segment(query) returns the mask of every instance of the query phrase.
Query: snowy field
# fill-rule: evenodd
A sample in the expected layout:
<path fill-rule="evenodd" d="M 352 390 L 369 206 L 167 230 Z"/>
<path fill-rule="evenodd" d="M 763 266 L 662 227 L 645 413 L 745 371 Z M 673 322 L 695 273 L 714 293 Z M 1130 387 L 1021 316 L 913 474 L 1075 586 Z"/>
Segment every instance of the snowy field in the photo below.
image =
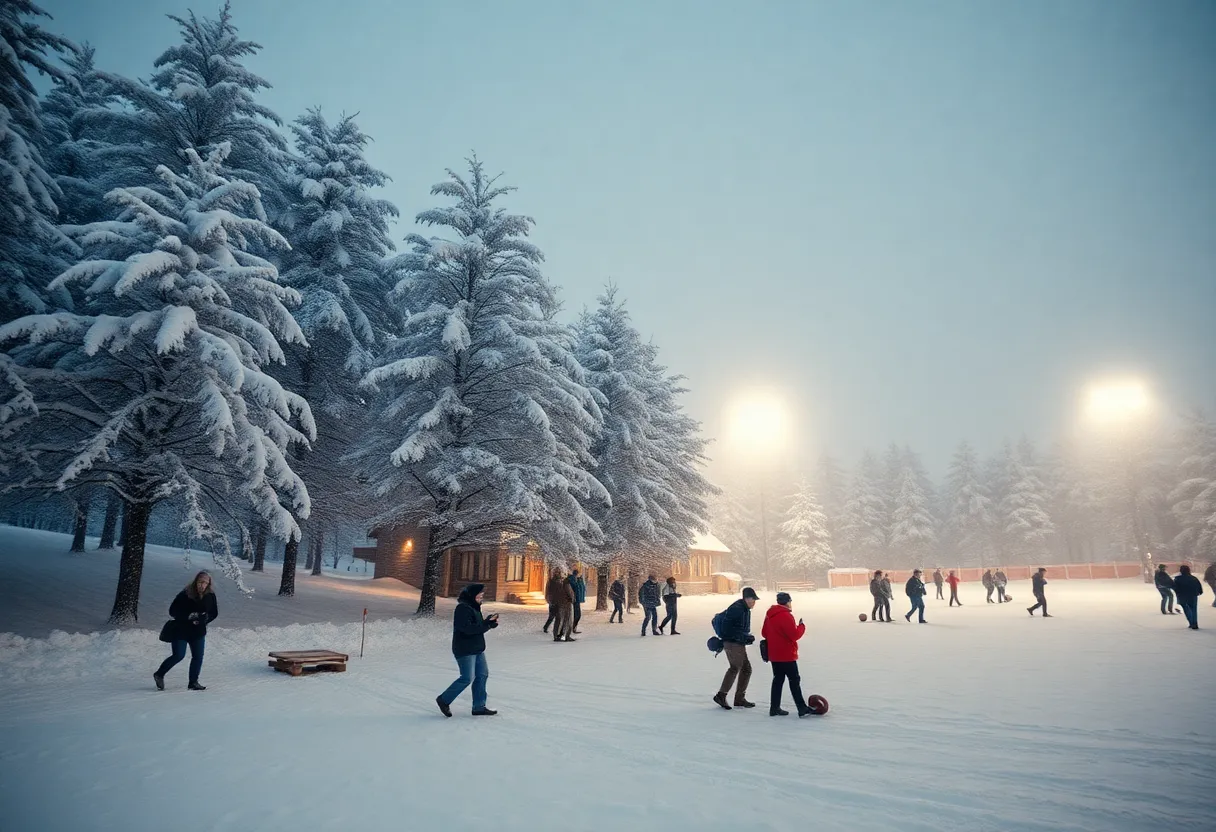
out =
<path fill-rule="evenodd" d="M 753 711 L 722 712 L 710 702 L 726 663 L 705 651 L 709 617 L 728 603 L 721 597 L 683 599 L 680 637 L 638 638 L 639 615 L 620 626 L 590 612 L 579 643 L 557 645 L 540 634 L 538 612 L 504 606 L 503 626 L 489 635 L 491 718 L 470 718 L 467 692 L 445 721 L 432 701 L 454 676 L 447 619 L 408 621 L 414 593 L 393 583 L 301 578 L 301 594 L 291 601 L 271 598 L 278 582 L 268 577 L 248 601 L 220 582 L 221 619 L 209 631 L 203 693 L 186 692 L 185 663 L 170 672 L 166 693 L 154 691 L 150 674 L 166 651 L 155 637 L 171 595 L 186 578 L 179 559 L 161 550 L 150 555 L 141 607 L 146 628 L 43 636 L 56 617 L 68 630 L 95 630 L 108 611 L 117 566 L 80 555 L 70 571 L 65 536 L 3 529 L 0 580 L 0 654 L 0 824 L 6 832 L 73 830 L 530 830 L 1096 830 L 1108 832 L 1212 828 L 1210 775 L 1216 770 L 1216 714 L 1209 703 L 1216 677 L 1216 612 L 1204 596 L 1198 633 L 1158 613 L 1154 589 L 1136 580 L 1050 584 L 1051 620 L 1027 617 L 1028 585 L 1014 584 L 1012 606 L 985 606 L 981 588 L 965 584 L 961 610 L 930 599 L 927 625 L 857 623 L 856 614 L 871 606 L 864 590 L 836 590 L 795 596 L 795 611 L 809 623 L 801 663 L 805 689 L 830 698 L 830 715 L 802 720 L 767 716 L 768 669 L 754 653 Z M 268 670 L 264 655 L 270 649 L 323 647 L 358 653 L 362 606 L 373 608 L 365 659 L 352 658 L 349 673 L 292 679 Z"/>

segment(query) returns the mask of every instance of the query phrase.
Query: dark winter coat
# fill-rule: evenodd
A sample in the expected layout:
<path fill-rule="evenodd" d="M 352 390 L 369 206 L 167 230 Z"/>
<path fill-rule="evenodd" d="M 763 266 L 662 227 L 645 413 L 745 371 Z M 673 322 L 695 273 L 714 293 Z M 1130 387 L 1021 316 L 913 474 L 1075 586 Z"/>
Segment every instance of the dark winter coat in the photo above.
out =
<path fill-rule="evenodd" d="M 873 597 L 880 600 L 884 598 L 884 594 L 882 589 L 881 580 L 877 578 L 872 578 L 870 582 L 870 591 Z"/>
<path fill-rule="evenodd" d="M 1158 570 L 1154 577 L 1154 583 L 1157 588 L 1162 589 L 1172 589 L 1174 586 L 1174 580 L 1165 570 Z"/>
<path fill-rule="evenodd" d="M 1203 595 L 1203 590 L 1202 583 L 1192 574 L 1180 574 L 1173 579 L 1173 587 L 1179 601 L 1188 600 L 1197 600 L 1199 596 Z"/>
<path fill-rule="evenodd" d="M 725 612 L 721 626 L 720 638 L 724 642 L 730 642 L 746 645 L 752 643 L 754 639 L 750 632 L 751 611 L 748 607 L 745 600 L 739 599 L 730 605 Z"/>
<path fill-rule="evenodd" d="M 573 602 L 579 604 L 585 603 L 586 599 L 586 583 L 583 576 L 571 574 L 567 580 L 573 593 Z"/>
<path fill-rule="evenodd" d="M 206 635 L 207 625 L 218 617 L 218 606 L 215 594 L 211 591 L 199 598 L 191 598 L 187 591 L 183 590 L 175 598 L 171 604 L 169 614 L 172 619 L 171 626 L 166 625 L 167 634 L 174 640 L 192 640 Z"/>
<path fill-rule="evenodd" d="M 1006 575 L 1003 571 L 999 570 L 994 575 L 995 582 L 997 586 L 1004 586 L 1008 584 L 1008 580 Z"/>
<path fill-rule="evenodd" d="M 619 580 L 615 580 L 611 586 L 609 592 L 609 596 L 612 600 L 624 603 L 626 595 L 626 589 L 624 583 Z"/>
<path fill-rule="evenodd" d="M 995 587 L 995 579 L 990 571 L 986 571 L 982 577 L 982 585 L 986 588 L 990 589 Z"/>
<path fill-rule="evenodd" d="M 911 576 L 905 585 L 905 591 L 907 596 L 911 598 L 921 597 L 927 594 L 924 582 L 916 576 Z"/>
<path fill-rule="evenodd" d="M 1204 581 L 1216 587 L 1216 562 L 1207 567 L 1204 573 Z"/>
<path fill-rule="evenodd" d="M 546 590 L 546 599 L 549 604 L 561 608 L 572 608 L 574 601 L 574 590 L 567 581 L 559 576 L 553 576 L 549 581 Z"/>
<path fill-rule="evenodd" d="M 893 595 L 890 579 L 884 576 L 881 580 L 880 585 L 883 597 L 887 600 L 892 599 Z"/>
<path fill-rule="evenodd" d="M 767 642 L 767 649 L 770 662 L 791 662 L 798 660 L 798 641 L 805 634 L 806 628 L 804 623 L 795 623 L 793 613 L 784 605 L 773 605 L 767 612 L 761 635 Z"/>
<path fill-rule="evenodd" d="M 1044 594 L 1044 589 L 1047 582 L 1045 575 L 1046 574 L 1036 573 L 1032 576 L 1032 592 L 1036 597 Z"/>
<path fill-rule="evenodd" d="M 936 585 L 939 587 L 943 584 L 943 577 L 941 571 L 935 571 L 933 574 L 933 579 Z"/>
<path fill-rule="evenodd" d="M 485 587 L 481 584 L 471 584 L 460 593 L 453 618 L 453 627 L 452 650 L 455 657 L 483 654 L 486 648 L 484 634 L 499 625 L 496 619 L 487 620 L 483 618 L 480 605 L 475 598 Z"/>
<path fill-rule="evenodd" d="M 648 580 L 643 583 L 639 589 L 639 603 L 644 607 L 652 607 L 657 608 L 660 603 L 660 588 L 658 583 L 653 580 Z"/>

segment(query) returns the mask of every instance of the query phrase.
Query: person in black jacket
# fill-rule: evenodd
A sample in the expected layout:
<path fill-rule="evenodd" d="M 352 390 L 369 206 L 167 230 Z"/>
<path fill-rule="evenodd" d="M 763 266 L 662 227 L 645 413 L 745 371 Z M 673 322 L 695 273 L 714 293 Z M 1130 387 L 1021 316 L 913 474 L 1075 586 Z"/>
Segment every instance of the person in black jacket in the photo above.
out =
<path fill-rule="evenodd" d="M 752 669 L 745 647 L 755 642 L 755 638 L 750 631 L 751 610 L 758 601 L 758 596 L 752 587 L 745 587 L 742 592 L 742 597 L 729 606 L 724 614 L 719 635 L 730 665 L 724 676 L 719 692 L 712 698 L 722 709 L 731 710 L 726 698 L 737 678 L 733 703 L 734 707 L 751 708 L 755 707 L 754 703 L 747 701 L 745 695 L 751 677 Z"/>
<path fill-rule="evenodd" d="M 1216 562 L 1209 564 L 1204 573 L 1204 582 L 1208 584 L 1216 596 Z M 1216 607 L 1216 599 L 1211 606 Z"/>
<path fill-rule="evenodd" d="M 916 569 L 905 585 L 905 592 L 911 601 L 913 607 L 905 616 L 905 620 L 910 622 L 911 615 L 915 612 L 919 612 L 918 623 L 927 623 L 924 617 L 925 606 L 923 597 L 928 593 L 921 577 L 922 573 L 920 569 Z"/>
<path fill-rule="evenodd" d="M 874 601 L 871 617 L 871 621 L 882 621 L 881 615 L 886 599 L 881 582 L 882 574 L 881 570 L 876 570 L 870 582 L 870 591 Z"/>
<path fill-rule="evenodd" d="M 1166 564 L 1160 563 L 1154 577 L 1154 583 L 1161 596 L 1161 614 L 1178 614 L 1174 609 L 1174 579 L 1168 574 Z"/>
<path fill-rule="evenodd" d="M 185 589 L 174 598 L 169 610 L 172 621 L 167 622 L 162 630 L 160 639 L 171 644 L 171 655 L 164 660 L 153 676 L 157 689 L 164 691 L 164 675 L 184 658 L 188 646 L 191 656 L 187 685 L 190 690 L 201 691 L 207 689 L 198 682 L 203 662 L 207 625 L 218 617 L 218 604 L 213 590 L 211 576 L 205 571 L 200 571 Z"/>
<path fill-rule="evenodd" d="M 661 589 L 661 597 L 666 609 L 666 615 L 659 627 L 659 633 L 663 633 L 669 621 L 672 627 L 671 635 L 677 635 L 681 634 L 676 630 L 677 618 L 677 600 L 682 596 L 677 590 L 675 578 L 669 576 Z"/>
<path fill-rule="evenodd" d="M 610 616 L 610 623 L 613 623 L 613 619 L 617 618 L 619 623 L 623 623 L 624 605 L 626 597 L 626 590 L 625 585 L 619 577 L 612 584 L 609 590 L 609 597 L 613 604 L 613 610 Z"/>
<path fill-rule="evenodd" d="M 641 636 L 646 637 L 648 625 L 654 635 L 659 635 L 657 610 L 661 600 L 661 593 L 659 585 L 656 580 L 655 575 L 651 574 L 639 589 L 639 602 L 644 611 L 644 618 L 641 629 Z"/>
<path fill-rule="evenodd" d="M 1187 619 L 1190 629 L 1197 630 L 1197 613 L 1198 599 L 1203 593 L 1203 588 L 1201 582 L 1193 576 L 1189 565 L 1183 564 L 1179 567 L 1180 572 L 1173 580 L 1173 587 L 1177 597 L 1178 603 Z"/>
<path fill-rule="evenodd" d="M 485 657 L 485 633 L 498 626 L 498 614 L 482 617 L 481 606 L 484 596 L 484 584 L 472 583 L 464 588 L 459 596 L 453 619 L 452 651 L 461 674 L 435 701 L 445 717 L 452 717 L 450 705 L 471 683 L 473 687 L 473 703 L 472 716 L 493 716 L 498 712 L 487 708 L 486 683 L 489 675 L 488 664 Z"/>
<path fill-rule="evenodd" d="M 1047 601 L 1045 597 L 1046 573 L 1046 568 L 1039 568 L 1037 572 L 1032 576 L 1032 592 L 1036 600 L 1035 604 L 1027 609 L 1030 615 L 1033 617 L 1035 609 L 1042 608 L 1043 612 L 1042 617 L 1051 617 L 1047 611 Z"/>

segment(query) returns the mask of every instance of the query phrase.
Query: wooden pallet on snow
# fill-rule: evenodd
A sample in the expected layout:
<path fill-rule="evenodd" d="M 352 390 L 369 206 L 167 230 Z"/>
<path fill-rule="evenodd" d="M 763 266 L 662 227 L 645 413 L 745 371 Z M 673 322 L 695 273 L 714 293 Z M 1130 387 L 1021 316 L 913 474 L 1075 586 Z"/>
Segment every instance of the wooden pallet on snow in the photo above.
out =
<path fill-rule="evenodd" d="M 271 659 L 268 665 L 278 671 L 297 676 L 307 673 L 324 672 L 345 672 L 348 655 L 326 650 L 307 650 L 303 651 L 289 651 L 269 652 Z"/>

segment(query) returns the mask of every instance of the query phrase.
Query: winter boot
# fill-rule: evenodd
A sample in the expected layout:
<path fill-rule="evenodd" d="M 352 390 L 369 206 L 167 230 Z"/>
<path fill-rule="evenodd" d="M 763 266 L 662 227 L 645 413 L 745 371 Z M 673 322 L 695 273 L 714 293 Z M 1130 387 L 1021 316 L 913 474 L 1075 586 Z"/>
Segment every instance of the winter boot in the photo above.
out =
<path fill-rule="evenodd" d="M 730 711 L 732 708 L 726 701 L 726 697 L 725 693 L 719 692 L 713 697 L 713 701 L 723 709 Z"/>
<path fill-rule="evenodd" d="M 1034 616 L 1033 607 L 1029 607 L 1031 608 L 1027 608 L 1027 612 L 1033 617 Z"/>
<path fill-rule="evenodd" d="M 435 701 L 443 715 L 447 718 L 452 718 L 452 712 L 449 705 L 443 701 L 441 697 L 437 697 Z"/>
<path fill-rule="evenodd" d="M 473 716 L 492 716 L 497 715 L 497 711 L 487 708 L 483 708 L 475 709 L 471 712 Z"/>
<path fill-rule="evenodd" d="M 682 634 L 678 632 L 673 629 L 673 630 L 671 633 L 671 635 L 678 635 Z"/>
<path fill-rule="evenodd" d="M 785 710 L 778 707 L 774 709 L 770 707 L 770 716 L 784 716 L 789 715 L 789 712 Z"/>
<path fill-rule="evenodd" d="M 563 640 L 566 642 L 575 642 L 578 641 L 570 636 L 566 636 Z"/>
<path fill-rule="evenodd" d="M 160 675 L 154 673 L 153 677 L 157 690 L 161 691 L 165 691 L 164 677 Z"/>
<path fill-rule="evenodd" d="M 203 691 L 207 689 L 207 688 L 196 681 L 193 681 L 188 684 L 188 689 L 194 691 Z"/>
<path fill-rule="evenodd" d="M 747 709 L 754 708 L 755 704 L 746 700 L 742 698 L 736 698 L 734 702 L 734 707 Z"/>

